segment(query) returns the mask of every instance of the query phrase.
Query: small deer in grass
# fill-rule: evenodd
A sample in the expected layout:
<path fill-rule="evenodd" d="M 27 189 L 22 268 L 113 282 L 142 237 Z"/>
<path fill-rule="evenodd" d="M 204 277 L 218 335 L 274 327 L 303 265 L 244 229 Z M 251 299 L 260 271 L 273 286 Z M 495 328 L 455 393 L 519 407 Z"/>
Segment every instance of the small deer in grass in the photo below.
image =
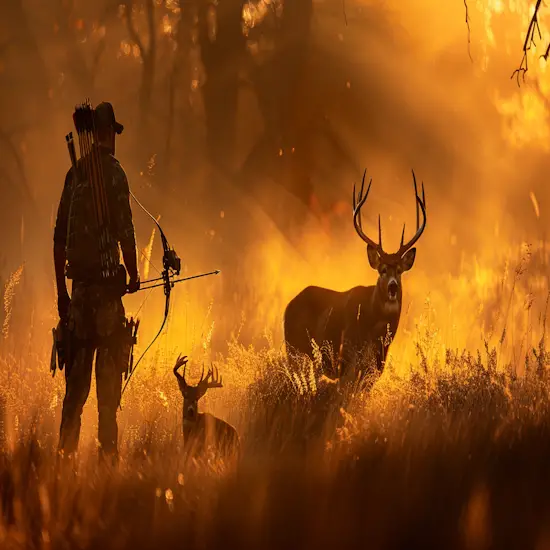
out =
<path fill-rule="evenodd" d="M 284 335 L 288 350 L 307 355 L 313 360 L 312 339 L 320 346 L 328 341 L 337 357 L 330 358 L 323 356 L 323 367 L 325 373 L 336 377 L 345 375 L 353 353 L 369 348 L 374 352 L 378 372 L 382 371 L 389 346 L 398 328 L 402 305 L 401 274 L 411 269 L 414 263 L 416 250 L 413 246 L 423 233 L 426 223 L 426 206 L 423 183 L 422 198 L 418 195 L 416 180 L 413 170 L 416 210 L 416 233 L 410 241 L 404 244 L 404 226 L 399 250 L 395 253 L 386 253 L 382 247 L 382 235 L 380 215 L 378 219 L 379 231 L 379 243 L 374 242 L 362 231 L 361 210 L 367 199 L 373 179 L 364 194 L 365 170 L 358 198 L 353 188 L 353 221 L 356 232 L 367 245 L 367 255 L 371 268 L 377 270 L 379 275 L 377 282 L 374 286 L 357 286 L 349 290 L 341 292 L 315 286 L 307 287 L 288 303 L 284 316 Z M 419 207 L 424 221 L 420 224 Z"/>
<path fill-rule="evenodd" d="M 239 449 L 239 438 L 236 429 L 228 423 L 208 413 L 198 413 L 198 402 L 210 388 L 222 388 L 222 378 L 218 376 L 218 370 L 211 367 L 204 378 L 204 367 L 200 379 L 196 386 L 189 386 L 185 379 L 185 372 L 188 361 L 186 356 L 179 356 L 175 364 L 173 371 L 177 379 L 179 387 L 183 397 L 183 432 L 185 449 L 199 454 L 208 449 L 219 451 L 223 454 L 228 454 Z M 179 374 L 178 369 L 183 366 L 183 373 Z"/>

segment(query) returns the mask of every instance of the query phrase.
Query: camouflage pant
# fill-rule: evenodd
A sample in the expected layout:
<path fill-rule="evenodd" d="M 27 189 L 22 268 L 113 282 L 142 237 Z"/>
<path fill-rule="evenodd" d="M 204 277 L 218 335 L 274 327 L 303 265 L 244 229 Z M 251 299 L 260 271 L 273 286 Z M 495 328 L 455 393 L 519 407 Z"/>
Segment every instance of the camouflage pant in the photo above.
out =
<path fill-rule="evenodd" d="M 100 452 L 111 455 L 117 455 L 118 426 L 116 416 L 121 396 L 122 374 L 127 362 L 124 354 L 126 350 L 124 342 L 121 337 L 125 314 L 121 299 L 108 294 L 106 290 L 99 286 L 85 286 L 74 283 L 69 311 L 68 326 L 71 344 L 70 358 L 65 369 L 66 392 L 63 404 L 59 448 L 68 454 L 77 450 L 80 432 L 82 412 L 90 391 L 94 355 L 96 355 L 96 381 L 99 419 L 98 424 L 98 438 L 100 446 Z"/>

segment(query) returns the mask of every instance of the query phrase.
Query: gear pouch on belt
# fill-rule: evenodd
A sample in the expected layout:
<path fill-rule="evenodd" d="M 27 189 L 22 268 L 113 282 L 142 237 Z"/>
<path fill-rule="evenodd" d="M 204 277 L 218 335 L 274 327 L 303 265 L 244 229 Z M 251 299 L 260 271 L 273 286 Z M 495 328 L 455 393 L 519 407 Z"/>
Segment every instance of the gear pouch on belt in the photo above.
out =
<path fill-rule="evenodd" d="M 137 333 L 139 325 L 139 320 L 135 321 L 132 317 L 129 319 L 125 319 L 122 335 L 123 340 L 122 345 L 122 360 L 124 380 L 126 380 L 131 374 L 133 367 L 133 350 L 134 346 L 137 342 Z"/>

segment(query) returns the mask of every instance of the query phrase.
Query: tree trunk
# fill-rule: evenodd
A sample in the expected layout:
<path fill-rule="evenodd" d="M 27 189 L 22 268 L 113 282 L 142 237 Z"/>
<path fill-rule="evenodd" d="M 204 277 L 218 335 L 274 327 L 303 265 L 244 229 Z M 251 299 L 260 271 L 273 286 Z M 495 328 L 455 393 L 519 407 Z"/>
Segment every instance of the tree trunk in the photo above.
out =
<path fill-rule="evenodd" d="M 50 84 L 47 70 L 35 37 L 30 27 L 29 21 L 21 0 L 13 0 L 10 4 L 11 9 L 5 11 L 2 16 L 6 27 L 13 30 L 13 34 L 9 37 L 8 41 L 12 48 L 17 51 L 19 58 L 18 67 L 27 69 L 12 76 L 6 71 L 1 75 L 0 84 L 6 79 L 10 78 L 9 86 L 5 84 L 5 90 L 13 90 L 13 86 L 17 82 L 19 90 L 28 90 L 28 93 L 18 94 L 15 99 L 20 108 L 14 108 L 11 114 L 23 111 L 29 120 L 44 120 L 44 114 L 49 112 L 50 103 L 48 94 Z M 9 109 L 12 101 L 6 101 L 13 98 L 13 93 L 4 98 L 0 95 L 2 105 Z M 17 124 L 21 121 L 11 121 Z"/>
<path fill-rule="evenodd" d="M 264 122 L 264 134 L 250 153 L 242 167 L 240 177 L 245 187 L 253 194 L 258 179 L 268 177 L 281 184 L 295 197 L 309 208 L 312 196 L 311 169 L 311 140 L 313 115 L 312 94 L 308 87 L 308 66 L 311 18 L 313 9 L 311 0 L 285 2 L 280 26 L 276 33 L 276 48 L 271 58 L 258 65 L 253 64 L 250 73 Z M 285 209 L 284 219 L 279 219 L 277 223 L 288 236 L 291 229 L 302 224 L 303 214 L 299 208 L 295 218 L 290 209 Z"/>
<path fill-rule="evenodd" d="M 155 66 L 154 59 L 150 58 L 148 54 L 143 61 L 141 81 L 139 94 L 140 130 L 142 136 L 147 142 L 147 136 L 149 135 L 150 125 L 150 119 L 151 101 L 153 92 L 155 72 Z"/>
<path fill-rule="evenodd" d="M 309 206 L 312 192 L 311 175 L 311 156 L 310 129 L 312 113 L 312 105 L 307 93 L 309 46 L 311 21 L 313 8 L 311 0 L 285 2 L 281 29 L 282 33 L 278 55 L 278 65 L 280 69 L 281 92 L 280 101 L 282 125 L 283 163 L 282 179 L 289 191 Z"/>
<path fill-rule="evenodd" d="M 12 251 L 11 257 L 15 263 L 19 263 L 23 257 L 21 238 L 21 230 L 22 218 L 27 220 L 28 241 L 32 242 L 35 235 L 34 231 L 43 231 L 45 220 L 34 199 L 31 187 L 26 174 L 25 158 L 20 148 L 25 132 L 37 126 L 49 127 L 53 113 L 52 104 L 49 95 L 49 75 L 23 4 L 20 0 L 13 0 L 3 12 L 5 28 L 10 32 L 2 50 L 1 61 L 5 68 L 0 74 L 0 119 L 4 122 L 0 132 L 0 187 L 5 204 L 9 205 L 3 220 L 3 234 Z"/>
<path fill-rule="evenodd" d="M 134 1 L 130 0 L 126 0 L 125 5 L 125 12 L 127 28 L 130 40 L 138 47 L 142 62 L 142 70 L 138 104 L 139 113 L 138 117 L 139 131 L 137 135 L 137 149 L 141 164 L 146 164 L 153 152 L 148 145 L 153 142 L 150 138 L 150 116 L 151 102 L 154 85 L 156 64 L 157 46 L 155 19 L 155 9 L 154 0 L 146 0 L 146 14 L 148 33 L 148 41 L 146 45 L 143 42 L 134 25 L 133 14 Z"/>
<path fill-rule="evenodd" d="M 157 47 L 154 0 L 147 0 L 146 5 L 146 11 L 148 31 L 148 44 L 146 48 L 142 46 L 141 50 L 142 62 L 142 73 L 140 90 L 139 94 L 140 124 L 141 136 L 147 144 L 151 141 L 148 138 L 150 131 L 150 117 L 151 101 L 153 92 L 155 75 Z"/>
<path fill-rule="evenodd" d="M 239 72 L 245 52 L 245 41 L 242 31 L 242 16 L 244 0 L 221 0 L 216 8 L 213 2 L 207 1 L 202 3 L 199 10 L 199 41 L 201 49 L 201 57 L 206 73 L 206 82 L 202 89 L 206 120 L 207 144 L 207 153 L 211 162 L 226 169 L 233 165 L 236 139 L 236 127 L 238 104 L 239 80 Z"/>
<path fill-rule="evenodd" d="M 75 32 L 75 22 L 69 5 L 63 0 L 58 0 L 56 15 L 59 38 L 66 54 L 65 63 L 65 71 L 73 81 L 78 95 L 74 102 L 82 101 L 86 97 L 94 97 L 95 79 L 100 60 L 105 50 L 105 35 L 101 38 L 94 52 L 90 61 L 87 60 Z M 118 5 L 113 2 L 108 1 L 99 20 L 99 25 L 105 25 L 110 17 L 115 16 Z"/>
<path fill-rule="evenodd" d="M 192 72 L 190 56 L 193 47 L 192 34 L 198 10 L 197 0 L 179 0 L 180 16 L 176 33 L 176 48 L 169 82 L 168 115 L 165 150 L 165 164 L 167 171 L 166 175 L 168 181 L 170 172 L 168 168 L 172 162 L 172 145 L 174 129 L 174 124 L 180 112 L 183 130 L 181 138 L 183 142 L 183 146 L 178 157 L 185 168 L 186 174 L 193 173 L 200 163 L 200 148 L 197 127 L 197 122 L 191 108 L 190 97 L 192 86 Z"/>

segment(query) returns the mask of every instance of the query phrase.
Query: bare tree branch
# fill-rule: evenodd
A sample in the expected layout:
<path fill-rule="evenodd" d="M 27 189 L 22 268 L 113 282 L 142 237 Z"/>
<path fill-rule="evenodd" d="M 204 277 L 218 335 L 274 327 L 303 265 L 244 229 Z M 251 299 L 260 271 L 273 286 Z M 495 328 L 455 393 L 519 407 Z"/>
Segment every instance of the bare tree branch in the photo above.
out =
<path fill-rule="evenodd" d="M 58 0 L 57 5 L 57 15 L 60 21 L 65 22 L 59 26 L 61 37 L 68 43 L 64 45 L 68 48 L 68 71 L 79 87 L 79 91 L 89 95 L 94 88 L 96 75 L 101 59 L 106 47 L 106 32 L 101 36 L 97 45 L 92 51 L 91 60 L 91 64 L 86 60 L 86 56 L 79 46 L 77 37 L 70 23 L 74 15 L 74 5 L 62 0 Z M 110 17 L 116 14 L 118 3 L 113 0 L 108 0 L 101 14 L 98 22 L 100 26 L 105 28 Z"/>
<path fill-rule="evenodd" d="M 19 152 L 13 142 L 12 137 L 14 130 L 9 133 L 0 128 L 0 144 L 3 144 L 12 157 L 19 173 L 19 179 L 24 196 L 33 213 L 36 213 L 36 206 L 26 174 L 24 162 Z"/>
<path fill-rule="evenodd" d="M 140 54 L 143 59 L 147 56 L 148 52 L 144 49 L 143 43 L 135 27 L 133 19 L 133 6 L 134 4 L 132 0 L 125 0 L 124 4 L 125 8 L 125 15 L 128 33 L 131 40 L 138 47 Z"/>
<path fill-rule="evenodd" d="M 520 74 L 522 78 L 525 82 L 525 75 L 529 69 L 528 64 L 528 53 L 532 46 L 536 47 L 535 38 L 535 32 L 539 34 L 539 39 L 542 39 L 538 17 L 540 7 L 542 3 L 542 0 L 537 0 L 532 18 L 531 18 L 526 35 L 522 51 L 523 51 L 523 56 L 519 68 L 512 73 L 511 78 L 516 77 L 518 86 L 520 86 Z M 541 58 L 547 59 L 549 54 L 550 44 L 545 53 Z"/>
<path fill-rule="evenodd" d="M 92 84 L 98 68 L 100 60 L 105 50 L 106 46 L 106 41 L 104 37 L 102 37 L 94 53 L 92 60 L 91 70 L 92 80 Z"/>
<path fill-rule="evenodd" d="M 346 5 L 345 0 L 342 0 L 342 4 L 344 20 L 345 20 L 345 25 L 348 26 L 347 16 L 346 9 Z"/>
<path fill-rule="evenodd" d="M 473 63 L 473 59 L 471 53 L 471 31 L 470 24 L 469 11 L 468 7 L 467 0 L 464 0 L 465 14 L 465 20 L 467 28 L 468 42 L 468 54 L 471 61 Z"/>
<path fill-rule="evenodd" d="M 92 73 L 92 78 L 96 78 L 95 77 L 100 60 L 106 48 L 106 29 L 101 37 L 98 45 L 92 56 L 92 65 L 91 69 Z M 99 22 L 101 26 L 105 28 L 110 17 L 114 16 L 117 12 L 118 4 L 115 0 L 109 0 L 106 5 L 100 17 Z"/>
<path fill-rule="evenodd" d="M 148 49 L 148 56 L 155 52 L 156 46 L 156 39 L 155 16 L 155 9 L 153 0 L 147 0 L 146 4 L 146 8 L 148 27 L 149 38 Z"/>

